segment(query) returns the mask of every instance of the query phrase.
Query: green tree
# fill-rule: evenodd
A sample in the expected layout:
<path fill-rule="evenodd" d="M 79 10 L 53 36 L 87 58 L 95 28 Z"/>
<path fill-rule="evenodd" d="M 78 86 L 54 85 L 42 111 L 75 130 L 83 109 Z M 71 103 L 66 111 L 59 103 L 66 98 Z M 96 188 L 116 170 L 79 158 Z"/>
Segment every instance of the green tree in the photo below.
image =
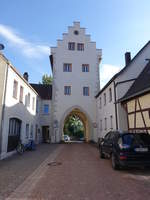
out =
<path fill-rule="evenodd" d="M 53 79 L 51 75 L 50 76 L 46 74 L 45 73 L 42 77 L 42 84 L 44 84 L 48 85 L 52 84 L 52 81 Z"/>
<path fill-rule="evenodd" d="M 64 134 L 71 136 L 73 136 L 73 137 L 78 139 L 84 137 L 84 126 L 82 122 L 78 116 L 74 115 L 70 116 L 66 121 L 64 127 Z"/>

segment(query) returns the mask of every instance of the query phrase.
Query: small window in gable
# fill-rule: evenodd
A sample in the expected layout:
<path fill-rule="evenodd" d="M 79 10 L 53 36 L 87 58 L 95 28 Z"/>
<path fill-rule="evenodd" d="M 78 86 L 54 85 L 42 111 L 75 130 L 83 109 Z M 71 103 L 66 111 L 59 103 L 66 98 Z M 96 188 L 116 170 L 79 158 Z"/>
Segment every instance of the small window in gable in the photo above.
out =
<path fill-rule="evenodd" d="M 84 44 L 82 43 L 78 43 L 77 46 L 77 50 L 80 51 L 84 51 Z"/>
<path fill-rule="evenodd" d="M 75 43 L 73 42 L 69 42 L 68 45 L 68 50 L 75 50 Z"/>

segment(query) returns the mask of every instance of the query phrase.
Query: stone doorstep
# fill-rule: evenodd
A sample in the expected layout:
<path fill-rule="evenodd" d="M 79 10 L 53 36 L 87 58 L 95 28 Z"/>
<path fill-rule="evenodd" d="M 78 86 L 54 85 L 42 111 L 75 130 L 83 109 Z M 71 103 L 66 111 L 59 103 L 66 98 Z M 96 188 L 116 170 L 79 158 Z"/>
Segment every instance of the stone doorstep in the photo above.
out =
<path fill-rule="evenodd" d="M 64 146 L 60 145 L 62 146 L 57 147 L 57 149 L 51 154 L 50 154 L 48 158 L 44 160 L 36 170 L 28 177 L 26 179 L 21 185 L 17 187 L 15 191 L 11 194 L 4 200 L 34 200 L 34 198 L 28 198 L 28 197 L 31 193 L 34 188 L 39 181 L 44 175 L 48 168 L 49 168 L 48 163 L 54 162 L 56 158 L 60 153 L 64 147 Z M 43 200 L 45 199 L 41 199 L 39 200 Z"/>

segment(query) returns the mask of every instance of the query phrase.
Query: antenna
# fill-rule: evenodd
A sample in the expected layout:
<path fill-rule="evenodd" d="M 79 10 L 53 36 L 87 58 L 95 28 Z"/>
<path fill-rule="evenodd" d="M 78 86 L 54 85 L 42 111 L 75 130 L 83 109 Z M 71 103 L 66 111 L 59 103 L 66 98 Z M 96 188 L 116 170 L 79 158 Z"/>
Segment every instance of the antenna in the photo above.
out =
<path fill-rule="evenodd" d="M 3 50 L 5 48 L 3 44 L 0 43 L 0 50 Z"/>

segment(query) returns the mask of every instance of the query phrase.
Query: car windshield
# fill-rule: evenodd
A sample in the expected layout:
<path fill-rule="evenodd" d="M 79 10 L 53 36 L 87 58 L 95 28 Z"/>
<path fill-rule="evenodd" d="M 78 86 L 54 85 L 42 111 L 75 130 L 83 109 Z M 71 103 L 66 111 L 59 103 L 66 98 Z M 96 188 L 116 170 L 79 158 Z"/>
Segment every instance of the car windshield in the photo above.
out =
<path fill-rule="evenodd" d="M 130 146 L 133 145 L 150 145 L 150 135 L 148 134 L 142 133 L 144 134 L 137 134 L 139 133 L 132 134 L 131 133 L 123 135 L 122 140 L 124 145 L 125 144 L 126 144 Z"/>

